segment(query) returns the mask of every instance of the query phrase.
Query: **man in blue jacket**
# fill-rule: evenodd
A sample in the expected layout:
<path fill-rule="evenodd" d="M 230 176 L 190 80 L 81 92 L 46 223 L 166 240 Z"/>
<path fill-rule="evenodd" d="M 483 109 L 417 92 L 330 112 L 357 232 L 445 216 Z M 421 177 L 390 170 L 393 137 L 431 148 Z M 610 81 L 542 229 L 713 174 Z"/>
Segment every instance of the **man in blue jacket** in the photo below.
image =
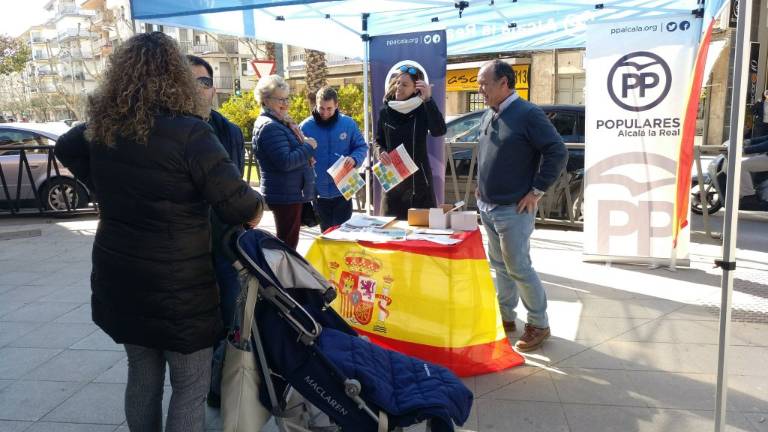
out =
<path fill-rule="evenodd" d="M 225 257 L 222 242 L 224 233 L 231 227 L 222 221 L 212 211 L 211 216 L 212 247 L 213 263 L 220 296 L 220 307 L 225 328 L 231 328 L 236 300 L 239 290 L 237 275 L 230 260 Z M 241 129 L 226 119 L 223 115 L 212 109 L 207 120 L 232 161 L 243 175 L 245 159 L 244 140 Z M 210 64 L 200 57 L 188 55 L 187 59 L 193 74 L 196 78 L 201 96 L 212 106 L 216 91 L 213 81 L 213 70 Z M 213 368 L 211 388 L 208 397 L 208 404 L 217 408 L 220 404 L 221 371 L 224 349 L 223 339 L 214 348 Z"/>
<path fill-rule="evenodd" d="M 514 72 L 510 65 L 500 60 L 495 60 L 483 65 L 478 74 L 479 91 L 489 108 L 481 119 L 478 149 L 478 180 L 477 199 L 483 224 L 488 235 L 490 261 L 496 272 L 496 287 L 504 329 L 510 332 L 515 332 L 516 307 L 520 297 L 528 313 L 524 333 L 514 346 L 521 351 L 530 351 L 539 347 L 550 334 L 547 312 L 546 294 L 539 278 L 531 263 L 529 240 L 534 228 L 537 204 L 545 192 L 557 179 L 566 165 L 568 153 L 560 135 L 539 107 L 519 97 L 514 89 L 515 79 Z"/>
<path fill-rule="evenodd" d="M 317 207 L 320 218 L 322 232 L 333 226 L 342 224 L 352 216 L 352 201 L 344 199 L 327 170 L 331 166 L 341 157 L 345 158 L 345 167 L 360 167 L 365 158 L 368 150 L 368 146 L 354 121 L 351 117 L 338 113 L 338 94 L 333 88 L 326 86 L 318 90 L 316 97 L 316 105 L 311 115 L 301 123 L 301 130 L 305 136 L 314 138 L 318 143 L 315 156 L 316 188 L 318 194 Z"/>

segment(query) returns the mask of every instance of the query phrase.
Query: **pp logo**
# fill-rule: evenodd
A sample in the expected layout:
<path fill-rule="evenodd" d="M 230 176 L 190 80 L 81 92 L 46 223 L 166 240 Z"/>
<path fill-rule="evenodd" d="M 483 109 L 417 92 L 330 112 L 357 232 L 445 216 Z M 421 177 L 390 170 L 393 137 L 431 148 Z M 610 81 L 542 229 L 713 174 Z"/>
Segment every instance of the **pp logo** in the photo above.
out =
<path fill-rule="evenodd" d="M 347 135 L 348 136 L 346 132 L 342 132 L 339 136 L 339 140 L 343 141 L 347 139 Z"/>
<path fill-rule="evenodd" d="M 668 65 L 661 57 L 654 53 L 645 51 L 639 51 L 622 56 L 613 66 L 608 74 L 607 85 L 610 97 L 618 106 L 628 111 L 643 111 L 651 109 L 663 101 L 670 91 L 672 80 L 671 70 Z"/>
<path fill-rule="evenodd" d="M 441 38 L 440 34 L 434 34 L 432 35 L 424 35 L 423 40 L 424 44 L 428 44 L 432 43 L 436 44 L 441 42 Z"/>

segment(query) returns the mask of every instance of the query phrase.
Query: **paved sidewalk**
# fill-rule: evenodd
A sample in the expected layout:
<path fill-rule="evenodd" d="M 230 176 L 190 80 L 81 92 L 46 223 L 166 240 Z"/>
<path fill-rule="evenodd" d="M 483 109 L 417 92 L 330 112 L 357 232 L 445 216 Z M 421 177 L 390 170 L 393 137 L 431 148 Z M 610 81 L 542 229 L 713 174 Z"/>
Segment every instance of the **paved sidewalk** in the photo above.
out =
<path fill-rule="evenodd" d="M 464 380 L 477 397 L 465 431 L 561 432 L 648 431 L 696 432 L 713 430 L 720 272 L 711 266 L 721 247 L 697 234 L 691 248 L 692 268 L 673 271 L 643 267 L 581 263 L 582 233 L 539 228 L 532 239 L 533 261 L 547 288 L 553 336 L 543 348 L 526 355 L 527 365 L 503 372 Z M 97 223 L 92 217 L 66 220 L 0 219 L 0 321 L 0 432 L 17 431 L 107 432 L 128 430 L 124 424 L 123 395 L 127 373 L 124 351 L 91 322 L 89 277 L 91 246 Z M 768 249 L 767 222 L 757 217 L 743 220 L 734 296 L 734 319 L 730 360 L 728 431 L 768 431 L 768 334 Z M 219 430 L 222 424 L 216 410 L 208 410 L 208 430 Z M 306 251 L 316 230 L 305 230 L 301 235 L 300 252 Z M 41 236 L 14 238 L 13 234 L 40 229 Z M 273 230 L 273 222 L 268 212 L 262 226 Z M 166 403 L 171 389 L 166 387 Z"/>

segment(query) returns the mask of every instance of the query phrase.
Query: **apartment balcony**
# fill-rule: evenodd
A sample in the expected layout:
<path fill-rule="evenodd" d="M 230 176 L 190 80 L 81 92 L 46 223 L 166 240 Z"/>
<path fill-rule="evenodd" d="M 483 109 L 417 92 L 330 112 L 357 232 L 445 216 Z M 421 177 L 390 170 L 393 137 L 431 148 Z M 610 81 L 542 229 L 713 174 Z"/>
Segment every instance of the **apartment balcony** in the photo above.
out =
<path fill-rule="evenodd" d="M 75 6 L 63 6 L 58 8 L 55 15 L 54 19 L 57 20 L 66 16 L 70 16 L 74 15 L 91 17 L 95 15 L 96 11 L 84 9 L 81 9 Z"/>
<path fill-rule="evenodd" d="M 62 60 L 71 59 L 75 60 L 92 59 L 94 56 L 90 50 L 71 49 L 62 51 L 61 50 L 60 57 Z"/>
<path fill-rule="evenodd" d="M 326 54 L 325 58 L 326 60 L 326 67 L 330 68 L 334 67 L 350 65 L 357 65 L 362 64 L 360 60 L 332 54 Z M 306 68 L 305 55 L 302 51 L 301 53 L 296 53 L 290 56 L 288 71 L 302 71 Z"/>
<path fill-rule="evenodd" d="M 85 79 L 85 74 L 82 72 L 75 72 L 74 76 L 74 80 L 79 81 L 84 81 Z M 61 76 L 61 77 L 64 81 L 73 79 L 73 77 L 72 73 L 68 72 L 64 72 Z"/>
<path fill-rule="evenodd" d="M 46 61 L 50 59 L 51 57 L 47 54 L 49 53 L 35 54 L 33 52 L 32 56 L 32 60 L 35 61 Z"/>
<path fill-rule="evenodd" d="M 31 39 L 31 43 L 36 44 L 45 44 L 47 41 L 47 39 L 43 37 L 32 37 Z"/>
<path fill-rule="evenodd" d="M 71 28 L 58 33 L 58 39 L 62 40 L 70 38 L 90 38 L 99 37 L 101 34 L 91 32 L 87 30 L 82 28 L 78 31 L 79 30 L 75 28 Z"/>
<path fill-rule="evenodd" d="M 188 41 L 181 41 L 179 44 L 184 54 L 190 54 L 201 55 L 215 53 L 238 54 L 238 47 L 237 40 L 223 40 L 218 43 L 214 42 L 205 43 L 205 44 Z"/>

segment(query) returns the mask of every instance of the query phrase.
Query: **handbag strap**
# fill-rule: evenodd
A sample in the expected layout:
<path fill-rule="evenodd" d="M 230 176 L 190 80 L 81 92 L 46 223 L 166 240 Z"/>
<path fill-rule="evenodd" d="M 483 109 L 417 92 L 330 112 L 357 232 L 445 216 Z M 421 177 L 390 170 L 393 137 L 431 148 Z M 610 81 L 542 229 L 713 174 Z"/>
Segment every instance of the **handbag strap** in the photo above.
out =
<path fill-rule="evenodd" d="M 257 299 L 259 286 L 258 279 L 252 276 L 248 276 L 247 293 L 243 322 L 243 326 L 241 334 L 241 340 L 243 336 L 250 338 L 253 318 L 255 311 L 255 306 Z M 247 269 L 242 269 L 243 272 L 247 273 Z"/>

